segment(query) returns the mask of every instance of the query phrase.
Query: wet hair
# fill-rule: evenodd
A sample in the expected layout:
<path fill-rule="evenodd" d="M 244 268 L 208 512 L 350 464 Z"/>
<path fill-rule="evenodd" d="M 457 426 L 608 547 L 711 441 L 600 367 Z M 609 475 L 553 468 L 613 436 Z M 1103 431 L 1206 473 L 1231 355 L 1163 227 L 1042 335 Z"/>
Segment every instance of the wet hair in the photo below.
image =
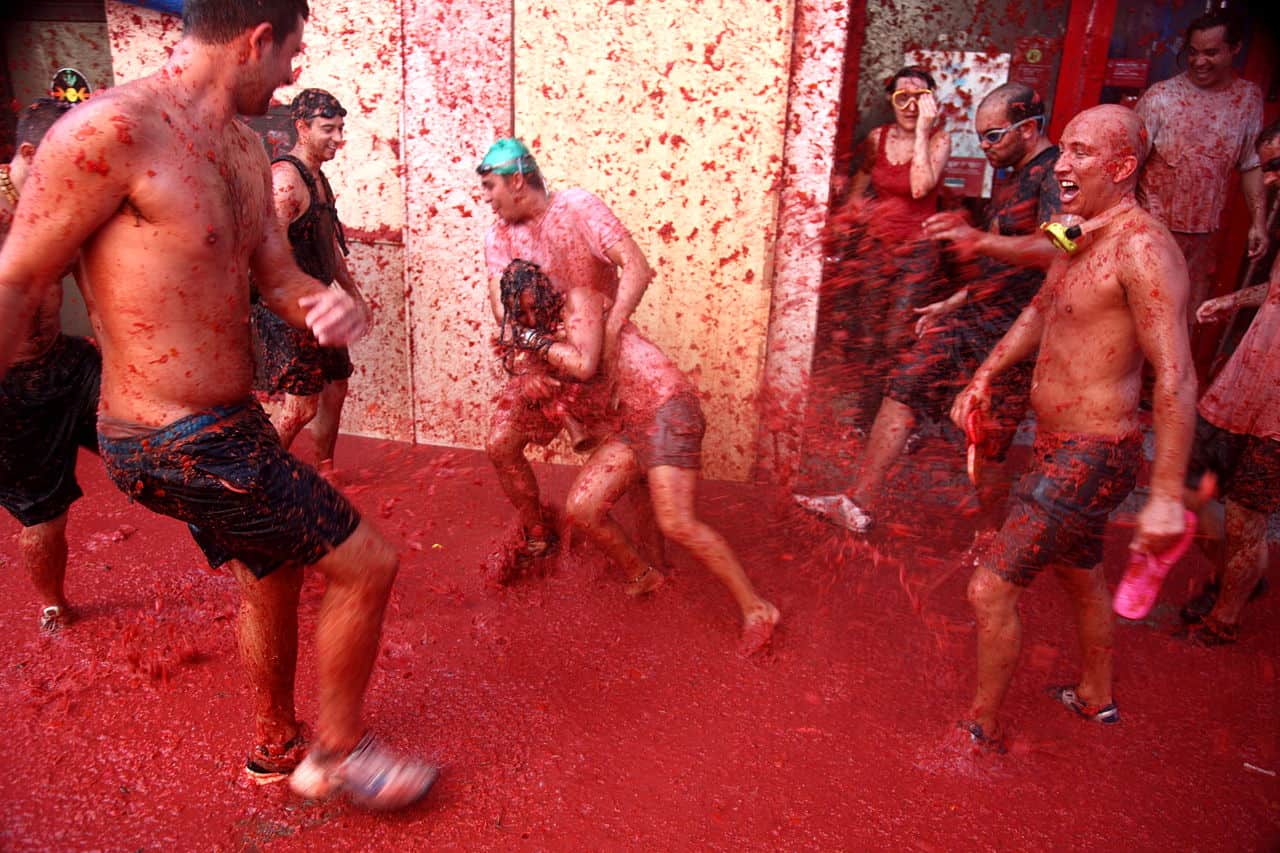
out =
<path fill-rule="evenodd" d="M 1011 124 L 1033 118 L 1039 118 L 1042 130 L 1044 125 L 1045 105 L 1037 92 L 1029 85 L 1019 82 L 1008 82 L 993 90 L 984 98 L 983 104 L 996 98 L 1003 101 L 1006 120 Z"/>
<path fill-rule="evenodd" d="M 335 96 L 326 90 L 315 88 L 308 88 L 299 93 L 290 104 L 290 114 L 292 119 L 296 121 L 310 121 L 315 118 L 320 117 L 328 118 L 345 117 L 348 113 Z"/>
<path fill-rule="evenodd" d="M 916 78 L 924 80 L 930 90 L 936 90 L 936 84 L 934 79 L 926 69 L 918 66 L 907 66 L 900 69 L 890 78 L 885 87 L 886 93 L 891 94 L 898 88 L 897 84 L 900 79 L 907 78 Z"/>
<path fill-rule="evenodd" d="M 29 143 L 37 148 L 47 132 L 58 119 L 73 107 L 71 103 L 45 97 L 38 99 L 22 109 L 18 116 L 15 138 L 16 145 Z"/>
<path fill-rule="evenodd" d="M 206 43 L 225 44 L 243 32 L 262 23 L 272 24 L 274 44 L 280 45 L 296 28 L 299 15 L 305 20 L 310 16 L 307 0 L 185 0 L 182 12 L 183 34 Z"/>
<path fill-rule="evenodd" d="M 1194 33 L 1220 27 L 1224 28 L 1224 38 L 1227 44 L 1234 46 L 1238 46 L 1242 44 L 1244 37 L 1244 27 L 1242 19 L 1223 8 L 1218 8 L 1196 18 L 1188 25 L 1179 54 L 1181 57 L 1189 48 L 1191 38 Z"/>
<path fill-rule="evenodd" d="M 1264 145 L 1277 143 L 1280 142 L 1280 120 L 1276 120 L 1262 129 L 1256 141 L 1255 147 L 1260 150 Z"/>
<path fill-rule="evenodd" d="M 535 330 L 545 335 L 551 334 L 560 326 L 564 304 L 564 295 L 552 286 L 549 278 L 536 263 L 517 258 L 512 260 L 504 270 L 500 282 L 500 290 L 503 313 L 499 342 L 503 349 L 503 364 L 508 372 L 514 374 L 514 361 L 517 350 L 514 343 L 514 328 L 518 317 L 522 312 L 521 297 L 526 291 L 533 294 L 532 312 Z"/>

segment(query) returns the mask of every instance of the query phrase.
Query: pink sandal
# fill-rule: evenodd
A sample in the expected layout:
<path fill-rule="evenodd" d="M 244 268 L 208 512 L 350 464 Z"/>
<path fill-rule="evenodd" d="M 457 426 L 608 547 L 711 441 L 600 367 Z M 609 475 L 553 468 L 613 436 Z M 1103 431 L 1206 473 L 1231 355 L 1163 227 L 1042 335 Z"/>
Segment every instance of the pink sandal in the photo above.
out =
<path fill-rule="evenodd" d="M 1170 549 L 1160 554 L 1148 554 L 1133 552 L 1123 578 L 1117 588 L 1114 596 L 1113 607 L 1116 613 L 1128 619 L 1142 619 L 1150 612 L 1166 577 L 1172 567 L 1188 549 L 1195 534 L 1197 522 L 1195 513 L 1185 510 L 1185 533 Z"/>

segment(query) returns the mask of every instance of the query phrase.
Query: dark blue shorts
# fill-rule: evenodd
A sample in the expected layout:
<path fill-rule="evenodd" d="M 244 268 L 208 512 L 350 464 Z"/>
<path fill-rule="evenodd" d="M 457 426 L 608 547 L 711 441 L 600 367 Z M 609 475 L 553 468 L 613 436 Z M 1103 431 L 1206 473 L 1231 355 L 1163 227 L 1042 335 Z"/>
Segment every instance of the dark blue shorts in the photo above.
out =
<path fill-rule="evenodd" d="M 964 389 L 999 339 L 963 327 L 956 322 L 931 330 L 901 355 L 891 370 L 886 385 L 885 396 L 909 408 L 917 418 L 946 421 L 955 399 Z M 993 381 L 990 395 L 991 409 L 983 424 L 982 458 L 1003 461 L 1016 435 L 1018 427 L 1028 410 L 1034 359 L 1027 359 L 1001 372 Z"/>
<path fill-rule="evenodd" d="M 1228 432 L 1198 415 L 1190 463 L 1188 468 L 1187 485 L 1194 490 L 1206 471 L 1212 471 L 1217 476 L 1219 493 L 1225 498 L 1232 500 L 1255 512 L 1270 514 L 1280 509 L 1280 442 L 1255 436 Z"/>
<path fill-rule="evenodd" d="M 696 392 L 688 389 L 677 392 L 661 404 L 651 419 L 642 424 L 625 423 L 622 438 L 635 452 L 640 468 L 646 471 L 654 467 L 669 466 L 685 469 L 701 470 L 701 446 L 705 433 L 706 423 Z"/>
<path fill-rule="evenodd" d="M 96 419 L 101 373 L 101 358 L 97 349 L 85 338 L 60 336 L 49 351 L 36 359 L 12 365 L 0 385 L 0 504 L 26 527 L 48 522 L 62 515 L 82 494 L 75 475 L 78 448 L 83 447 L 97 453 Z"/>
<path fill-rule="evenodd" d="M 343 543 L 357 527 L 361 517 L 347 499 L 312 469 L 284 451 L 267 416 L 256 402 L 249 401 L 194 414 L 138 437 L 120 439 L 98 436 L 103 458 L 112 480 L 131 498 L 151 510 L 184 521 L 213 567 L 232 559 L 240 560 L 259 578 L 286 564 L 309 566 Z"/>
<path fill-rule="evenodd" d="M 1138 432 L 1120 437 L 1053 433 L 1037 436 L 1028 470 L 1013 491 L 1008 516 L 981 563 L 1006 581 L 1025 587 L 1048 565 L 1062 565 L 1089 570 L 1102 561 L 1104 529 L 1109 516 L 1125 499 L 1134 488 L 1142 456 L 1142 436 Z"/>
<path fill-rule="evenodd" d="M 258 302 L 253 305 L 251 313 L 255 364 L 255 390 L 272 394 L 285 393 L 297 396 L 310 396 L 320 393 L 328 382 L 347 380 L 354 372 L 347 347 L 322 347 L 309 331 L 295 328 Z"/>

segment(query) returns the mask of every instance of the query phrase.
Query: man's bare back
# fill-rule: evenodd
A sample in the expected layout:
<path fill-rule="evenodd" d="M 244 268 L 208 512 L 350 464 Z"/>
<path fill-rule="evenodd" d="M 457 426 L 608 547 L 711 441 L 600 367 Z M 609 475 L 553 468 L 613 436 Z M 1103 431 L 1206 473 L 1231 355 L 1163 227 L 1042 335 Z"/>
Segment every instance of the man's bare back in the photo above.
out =
<path fill-rule="evenodd" d="M 1126 206 L 1076 254 L 1056 260 L 1038 299 L 1044 323 L 1032 389 L 1032 403 L 1040 427 L 1049 431 L 1113 435 L 1128 433 L 1138 428 L 1138 408 L 1144 356 L 1134 311 L 1151 312 L 1145 300 L 1131 300 L 1130 291 L 1137 286 L 1152 288 L 1149 270 L 1169 268 L 1179 251 L 1166 229 L 1140 207 L 1123 202 Z M 1185 309 L 1185 291 L 1167 310 Z M 1163 286 L 1176 288 L 1175 282 L 1166 281 Z"/>

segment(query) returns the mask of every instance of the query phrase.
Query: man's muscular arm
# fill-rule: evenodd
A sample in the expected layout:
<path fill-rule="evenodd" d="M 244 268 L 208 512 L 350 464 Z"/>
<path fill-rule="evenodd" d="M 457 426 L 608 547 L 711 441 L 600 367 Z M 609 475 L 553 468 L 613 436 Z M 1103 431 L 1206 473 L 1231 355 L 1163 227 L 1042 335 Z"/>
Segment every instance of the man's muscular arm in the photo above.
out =
<path fill-rule="evenodd" d="M 632 237 L 626 236 L 610 247 L 605 254 L 621 271 L 617 297 L 609 311 L 605 331 L 605 362 L 611 362 L 617 346 L 617 340 L 623 326 L 628 322 L 654 276 L 654 272 Z"/>
<path fill-rule="evenodd" d="M 276 215 L 286 228 L 302 215 L 310 203 L 310 197 L 305 182 L 297 168 L 287 160 L 271 164 L 272 200 Z"/>
<path fill-rule="evenodd" d="M 981 230 L 970 225 L 960 213 L 948 211 L 932 215 L 924 223 L 925 232 L 931 239 L 951 241 L 954 251 L 963 258 L 981 255 L 993 258 L 1012 265 L 1047 269 L 1060 253 L 1042 233 L 1015 235 L 1004 235 Z"/>
<path fill-rule="evenodd" d="M 251 267 L 264 305 L 293 326 L 310 330 L 322 345 L 340 346 L 353 342 L 363 334 L 367 325 L 364 312 L 347 293 L 333 290 L 298 268 L 289 245 L 284 223 L 272 209 L 267 217 L 262 241 L 251 255 Z"/>
<path fill-rule="evenodd" d="M 41 143 L 23 192 L 8 239 L 0 251 L 0 376 L 6 371 L 37 309 L 45 300 L 49 289 L 60 286 L 60 279 L 82 244 L 113 215 L 129 195 L 138 170 L 148 167 L 144 147 L 126 99 L 102 95 L 80 106 L 52 128 Z"/>
<path fill-rule="evenodd" d="M 1190 288 L 1186 266 L 1177 245 L 1165 234 L 1141 230 L 1122 250 L 1118 272 L 1128 300 L 1138 344 L 1152 366 L 1155 378 L 1152 401 L 1155 448 L 1150 481 L 1151 496 L 1139 514 L 1132 547 L 1142 551 L 1157 552 L 1169 547 L 1184 528 L 1182 498 L 1183 484 L 1194 429 L 1196 381 L 1193 371 L 1186 322 L 1187 301 Z"/>

